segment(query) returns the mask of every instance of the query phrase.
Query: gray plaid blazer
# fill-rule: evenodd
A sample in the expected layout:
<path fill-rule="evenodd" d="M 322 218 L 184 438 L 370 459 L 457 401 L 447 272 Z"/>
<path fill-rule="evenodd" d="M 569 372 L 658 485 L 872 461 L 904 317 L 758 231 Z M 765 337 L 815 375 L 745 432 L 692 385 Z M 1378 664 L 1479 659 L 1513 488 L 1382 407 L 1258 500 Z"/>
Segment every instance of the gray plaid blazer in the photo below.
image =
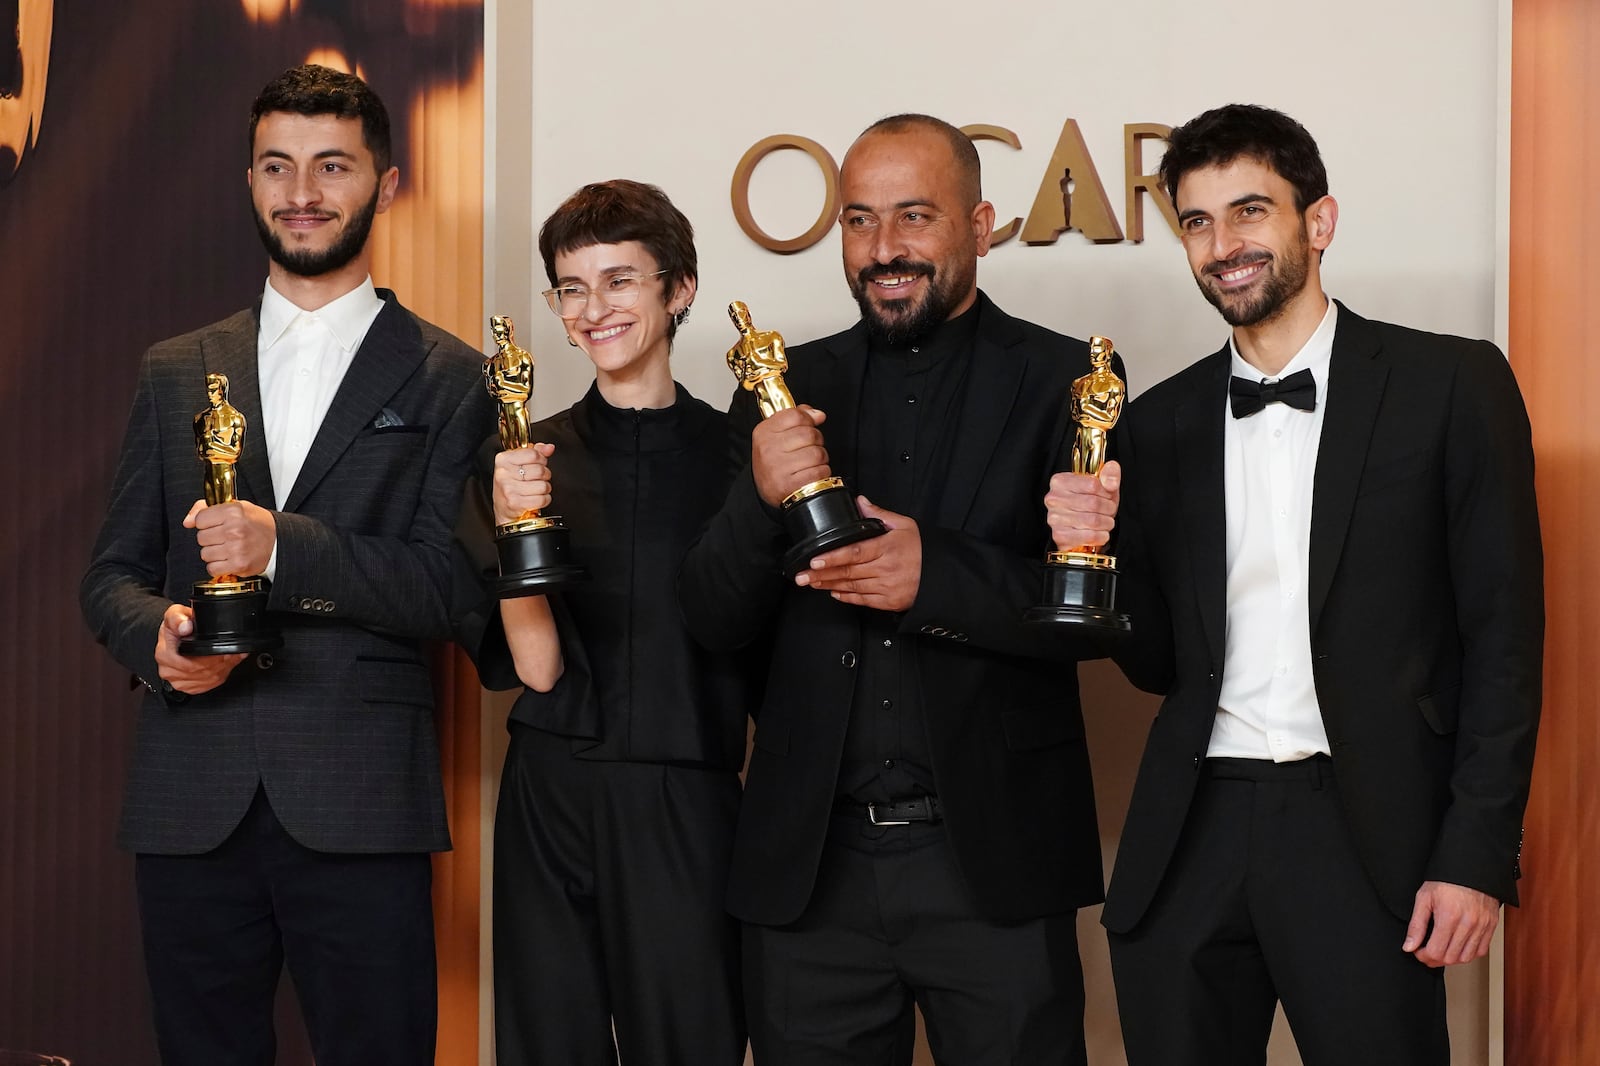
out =
<path fill-rule="evenodd" d="M 341 852 L 433 851 L 449 848 L 433 716 L 434 693 L 424 640 L 450 637 L 450 542 L 470 455 L 495 425 L 477 351 L 405 310 L 390 291 L 378 290 L 384 303 L 337 392 L 282 511 L 276 513 L 278 562 L 268 604 L 286 644 L 239 665 L 221 687 L 192 699 L 163 688 L 153 658 L 160 621 L 170 602 L 189 602 L 191 584 L 207 577 L 193 533 L 180 523 L 201 490 L 201 465 L 194 452 L 193 416 L 206 405 L 205 374 L 219 371 L 230 378 L 229 400 L 248 420 L 244 453 L 236 466 L 238 497 L 271 508 L 276 501 L 262 429 L 256 353 L 259 307 L 150 348 L 144 359 L 106 517 L 80 588 L 81 607 L 94 636 L 145 685 L 118 841 L 133 852 L 195 854 L 218 846 L 240 821 L 260 783 L 281 822 L 296 840 L 314 849 Z"/>

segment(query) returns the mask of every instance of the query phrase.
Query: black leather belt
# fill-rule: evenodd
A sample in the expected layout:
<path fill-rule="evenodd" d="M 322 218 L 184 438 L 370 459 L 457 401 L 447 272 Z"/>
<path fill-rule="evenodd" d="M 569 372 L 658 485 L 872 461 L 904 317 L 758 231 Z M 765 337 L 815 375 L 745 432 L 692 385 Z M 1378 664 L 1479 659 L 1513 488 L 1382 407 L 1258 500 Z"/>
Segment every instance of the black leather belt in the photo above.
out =
<path fill-rule="evenodd" d="M 862 803 L 848 799 L 839 799 L 835 805 L 835 813 L 852 817 L 864 817 L 874 825 L 903 825 L 915 822 L 936 823 L 942 821 L 942 807 L 937 796 L 927 795 L 892 800 L 886 802 Z"/>

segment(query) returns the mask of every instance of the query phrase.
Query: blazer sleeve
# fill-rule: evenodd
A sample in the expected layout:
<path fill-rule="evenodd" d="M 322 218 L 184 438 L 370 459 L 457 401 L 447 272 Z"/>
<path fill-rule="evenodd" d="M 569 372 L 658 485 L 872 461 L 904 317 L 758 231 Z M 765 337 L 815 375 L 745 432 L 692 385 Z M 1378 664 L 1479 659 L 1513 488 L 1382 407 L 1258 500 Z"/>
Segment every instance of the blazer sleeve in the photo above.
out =
<path fill-rule="evenodd" d="M 277 511 L 278 577 L 268 602 L 271 610 L 294 610 L 284 586 L 318 589 L 318 595 L 337 604 L 330 616 L 376 631 L 416 638 L 450 639 L 452 618 L 452 545 L 454 530 L 472 454 L 492 424 L 489 397 L 476 378 L 470 381 L 431 445 L 412 523 L 405 537 L 358 534 L 308 515 Z"/>
<path fill-rule="evenodd" d="M 105 517 L 79 590 L 81 610 L 96 640 L 107 648 L 115 660 L 160 694 L 162 689 L 154 656 L 161 620 L 173 601 L 164 594 L 168 534 L 164 500 L 159 411 L 153 379 L 152 354 L 147 352 L 141 364 L 135 395 Z"/>
<path fill-rule="evenodd" d="M 738 465 L 726 499 L 685 555 L 678 572 L 678 598 L 685 624 L 698 643 L 712 651 L 725 652 L 744 648 L 763 634 L 777 610 L 787 586 L 779 569 L 786 542 L 780 515 L 760 498 L 752 477 L 750 435 L 760 418 L 754 395 L 737 387 L 729 408 L 729 463 Z"/>
<path fill-rule="evenodd" d="M 1495 346 L 1481 341 L 1468 348 L 1455 378 L 1445 456 L 1445 495 L 1449 564 L 1462 649 L 1462 672 L 1450 801 L 1426 869 L 1425 878 L 1474 887 L 1507 902 L 1516 902 L 1516 861 L 1533 764 L 1535 735 L 1541 707 L 1544 618 L 1542 546 L 1537 514 L 1531 429 L 1518 386 L 1506 360 Z"/>
<path fill-rule="evenodd" d="M 1157 489 L 1157 483 L 1147 480 L 1163 476 L 1142 464 L 1135 426 L 1128 420 L 1117 431 L 1118 458 L 1122 469 L 1120 505 L 1111 544 L 1119 561 L 1119 606 L 1131 616 L 1132 633 L 1110 644 L 1109 651 L 1130 682 L 1143 691 L 1165 696 L 1176 678 L 1175 646 L 1170 608 L 1157 579 L 1141 495 Z"/>
<path fill-rule="evenodd" d="M 1043 562 L 959 530 L 924 525 L 919 527 L 922 549 L 922 571 L 917 596 L 900 620 L 899 631 L 946 638 L 993 652 L 1066 663 L 1102 657 L 1106 652 L 1076 626 L 1024 622 L 1024 611 L 1039 600 L 1043 586 Z"/>

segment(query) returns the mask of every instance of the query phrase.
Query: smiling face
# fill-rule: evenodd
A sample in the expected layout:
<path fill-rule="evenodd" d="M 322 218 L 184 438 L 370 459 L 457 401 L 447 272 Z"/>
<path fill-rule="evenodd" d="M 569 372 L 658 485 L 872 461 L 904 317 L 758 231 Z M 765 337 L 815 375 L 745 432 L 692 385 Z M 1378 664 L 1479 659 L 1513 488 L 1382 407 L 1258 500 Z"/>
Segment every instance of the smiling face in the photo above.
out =
<path fill-rule="evenodd" d="M 665 292 L 662 277 L 647 277 L 662 268 L 638 240 L 609 244 L 594 244 L 555 255 L 556 287 L 581 286 L 591 294 L 581 316 L 563 320 L 568 336 L 594 364 L 602 384 L 621 383 L 671 384 L 669 326 L 674 313 L 693 301 L 694 279 L 686 280 L 675 293 Z M 604 299 L 608 284 L 620 275 L 642 275 L 636 301 L 628 308 L 612 308 Z"/>
<path fill-rule="evenodd" d="M 258 230 L 272 260 L 274 278 L 285 274 L 316 279 L 348 270 L 366 277 L 365 249 L 373 217 L 389 209 L 399 178 L 395 167 L 379 173 L 371 151 L 365 146 L 360 119 L 270 111 L 261 117 L 256 127 L 249 181 Z"/>
<path fill-rule="evenodd" d="M 976 259 L 987 253 L 993 221 L 993 206 L 975 199 L 947 142 L 936 130 L 916 126 L 898 132 L 870 132 L 854 142 L 841 169 L 841 241 L 846 279 L 871 332 L 892 347 L 915 343 L 944 321 L 966 311 L 976 299 Z"/>
<path fill-rule="evenodd" d="M 1320 300 L 1320 254 L 1332 241 L 1338 205 L 1327 195 L 1309 204 L 1303 212 L 1296 209 L 1294 188 L 1266 164 L 1243 157 L 1223 165 L 1198 168 L 1185 173 L 1178 183 L 1176 203 L 1184 246 L 1199 289 L 1232 327 L 1253 327 L 1273 323 L 1301 304 L 1306 294 Z"/>

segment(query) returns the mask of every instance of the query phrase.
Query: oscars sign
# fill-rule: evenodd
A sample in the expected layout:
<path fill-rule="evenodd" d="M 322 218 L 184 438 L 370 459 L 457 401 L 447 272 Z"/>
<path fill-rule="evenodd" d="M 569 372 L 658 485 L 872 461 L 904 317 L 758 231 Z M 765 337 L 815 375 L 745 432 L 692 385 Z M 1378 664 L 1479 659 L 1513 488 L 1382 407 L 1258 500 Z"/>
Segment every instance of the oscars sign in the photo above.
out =
<path fill-rule="evenodd" d="M 1176 212 L 1156 176 L 1144 172 L 1144 142 L 1169 137 L 1172 127 L 1155 122 L 1124 125 L 1124 178 L 1126 233 L 1114 214 L 1112 204 L 1075 119 L 1067 119 L 1046 167 L 1027 217 L 1015 217 L 995 229 L 990 245 L 998 245 L 1019 236 L 1024 244 L 1052 244 L 1069 228 L 1077 229 L 1092 242 L 1144 241 L 1144 196 L 1152 199 L 1175 236 L 1179 233 Z M 781 134 L 765 138 L 747 150 L 735 168 L 731 191 L 732 207 L 740 227 L 754 242 L 775 253 L 792 254 L 819 242 L 836 222 L 839 211 L 839 170 L 833 156 L 817 142 L 799 135 Z M 825 200 L 815 222 L 798 237 L 781 239 L 768 234 L 755 219 L 749 203 L 749 185 L 758 165 L 773 152 L 798 149 L 814 160 L 824 179 Z M 1019 136 L 1005 127 L 975 123 L 960 128 L 973 142 L 998 141 L 1017 151 L 1022 147 Z"/>

